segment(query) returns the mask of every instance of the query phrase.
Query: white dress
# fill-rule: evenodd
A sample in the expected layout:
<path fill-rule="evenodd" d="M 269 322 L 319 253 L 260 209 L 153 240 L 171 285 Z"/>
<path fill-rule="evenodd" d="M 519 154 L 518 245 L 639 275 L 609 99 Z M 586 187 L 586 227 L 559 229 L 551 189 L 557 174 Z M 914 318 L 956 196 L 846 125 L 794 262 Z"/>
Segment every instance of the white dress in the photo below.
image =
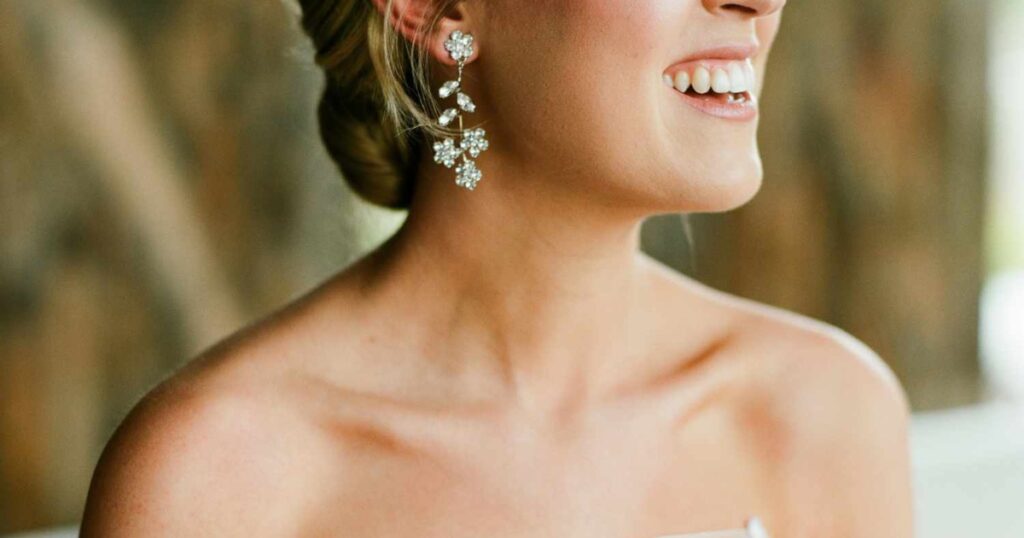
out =
<path fill-rule="evenodd" d="M 661 535 L 655 538 L 770 538 L 761 521 L 756 516 L 748 519 L 743 529 L 737 529 L 680 534 Z"/>

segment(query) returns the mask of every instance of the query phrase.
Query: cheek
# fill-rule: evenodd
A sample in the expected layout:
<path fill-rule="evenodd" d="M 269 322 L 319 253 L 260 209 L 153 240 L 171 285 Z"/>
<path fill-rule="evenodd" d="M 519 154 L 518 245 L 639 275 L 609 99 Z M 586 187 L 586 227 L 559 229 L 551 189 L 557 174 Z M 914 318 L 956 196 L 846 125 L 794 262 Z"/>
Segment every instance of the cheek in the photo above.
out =
<path fill-rule="evenodd" d="M 498 126 L 508 125 L 527 161 L 554 159 L 589 163 L 588 168 L 622 168 L 622 163 L 609 161 L 621 159 L 623 153 L 637 154 L 634 145 L 643 145 L 645 134 L 651 127 L 646 120 L 653 114 L 652 80 L 657 80 L 666 40 L 663 17 L 653 2 L 637 2 L 633 0 L 561 0 L 544 3 L 543 9 L 524 9 L 522 5 L 509 6 L 499 25 L 496 14 L 494 31 L 501 31 L 488 80 L 500 81 L 500 87 L 491 88 Z"/>
<path fill-rule="evenodd" d="M 781 22 L 782 10 L 766 18 L 759 19 L 756 23 L 756 32 L 759 40 L 765 49 L 769 48 L 777 35 Z"/>
<path fill-rule="evenodd" d="M 756 32 L 758 40 L 761 44 L 762 50 L 756 61 L 757 66 L 762 74 L 764 68 L 767 63 L 768 54 L 777 35 L 781 24 L 781 10 L 777 13 L 764 19 L 757 20 L 756 25 Z"/>

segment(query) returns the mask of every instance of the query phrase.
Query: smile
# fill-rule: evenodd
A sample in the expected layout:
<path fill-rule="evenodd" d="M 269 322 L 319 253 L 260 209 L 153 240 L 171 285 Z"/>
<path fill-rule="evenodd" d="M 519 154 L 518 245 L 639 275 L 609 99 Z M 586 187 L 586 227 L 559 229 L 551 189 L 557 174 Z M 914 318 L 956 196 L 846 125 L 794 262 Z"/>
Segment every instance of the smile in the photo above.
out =
<path fill-rule="evenodd" d="M 757 86 L 756 73 L 750 60 L 726 60 L 703 59 L 674 66 L 662 75 L 664 85 L 674 89 L 687 103 L 701 111 L 719 117 L 740 120 L 749 120 L 757 116 L 757 104 L 755 95 Z"/>

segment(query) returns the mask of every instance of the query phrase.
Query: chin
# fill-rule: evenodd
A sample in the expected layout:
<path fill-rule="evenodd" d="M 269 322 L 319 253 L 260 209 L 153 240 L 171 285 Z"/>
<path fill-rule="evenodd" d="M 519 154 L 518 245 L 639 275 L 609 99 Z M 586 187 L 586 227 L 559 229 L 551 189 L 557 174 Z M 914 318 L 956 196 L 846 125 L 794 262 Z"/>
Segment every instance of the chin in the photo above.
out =
<path fill-rule="evenodd" d="M 737 166 L 737 163 L 712 176 L 702 177 L 687 176 L 684 183 L 685 191 L 681 197 L 678 209 L 685 212 L 714 213 L 727 211 L 738 208 L 751 200 L 760 189 L 763 177 L 760 159 L 755 159 L 746 166 Z"/>
<path fill-rule="evenodd" d="M 763 165 L 756 137 L 747 133 L 728 132 L 717 136 L 679 138 L 675 136 L 666 136 L 656 143 L 649 144 L 653 150 L 645 156 L 645 160 L 653 165 L 646 170 L 648 178 L 655 178 L 659 209 L 669 212 L 692 212 L 711 213 L 728 211 L 739 207 L 750 201 L 760 189 L 763 177 Z"/>
<path fill-rule="evenodd" d="M 716 206 L 705 210 L 709 212 L 722 212 L 732 210 L 744 205 L 750 201 L 756 195 L 760 188 L 762 181 L 762 176 L 759 173 L 755 176 L 750 177 L 742 183 L 735 185 L 730 188 L 725 190 L 725 194 Z"/>

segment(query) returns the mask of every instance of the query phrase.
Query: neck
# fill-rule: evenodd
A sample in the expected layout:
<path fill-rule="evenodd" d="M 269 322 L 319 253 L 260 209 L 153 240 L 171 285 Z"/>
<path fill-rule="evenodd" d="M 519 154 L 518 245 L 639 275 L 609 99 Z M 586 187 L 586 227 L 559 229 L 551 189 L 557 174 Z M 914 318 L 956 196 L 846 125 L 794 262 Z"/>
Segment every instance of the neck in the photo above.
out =
<path fill-rule="evenodd" d="M 369 284 L 370 294 L 389 304 L 403 304 L 415 323 L 401 329 L 404 335 L 420 340 L 418 350 L 444 362 L 449 368 L 486 375 L 488 390 L 513 395 L 522 404 L 538 407 L 567 406 L 611 389 L 630 368 L 631 354 L 639 352 L 647 325 L 642 318 L 647 266 L 638 246 L 642 215 L 617 213 L 613 207 L 602 208 L 584 193 L 575 194 L 548 188 L 557 177 L 519 181 L 521 175 L 480 165 L 486 175 L 473 192 L 454 185 L 453 171 L 430 163 L 424 167 L 407 219 L 400 231 L 378 250 L 379 261 Z"/>

